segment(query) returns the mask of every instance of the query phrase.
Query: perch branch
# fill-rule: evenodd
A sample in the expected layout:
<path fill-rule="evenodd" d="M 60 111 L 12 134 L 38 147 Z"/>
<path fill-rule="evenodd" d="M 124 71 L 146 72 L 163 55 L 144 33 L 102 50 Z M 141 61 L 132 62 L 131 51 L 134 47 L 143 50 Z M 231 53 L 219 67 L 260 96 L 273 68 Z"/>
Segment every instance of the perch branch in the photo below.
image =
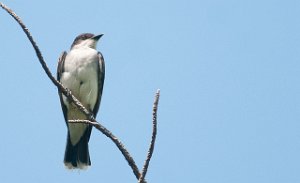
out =
<path fill-rule="evenodd" d="M 108 130 L 103 126 L 97 122 L 91 113 L 71 94 L 70 90 L 66 89 L 63 85 L 54 78 L 50 70 L 49 70 L 37 45 L 30 33 L 28 29 L 19 17 L 12 10 L 2 3 L 0 1 L 0 6 L 10 14 L 18 23 L 21 27 L 24 32 L 31 43 L 35 51 L 39 61 L 47 75 L 53 83 L 54 85 L 58 87 L 59 91 L 60 91 L 72 102 L 85 114 L 89 121 L 93 122 L 92 125 L 102 132 L 105 135 L 111 139 L 117 146 L 125 158 L 132 169 L 134 174 L 138 180 L 140 176 L 140 174 L 138 168 L 135 163 L 133 159 L 118 138 L 115 136 Z"/>
<path fill-rule="evenodd" d="M 84 113 L 88 120 L 70 120 L 67 122 L 74 123 L 85 123 L 90 124 L 100 131 L 114 142 L 125 158 L 132 169 L 134 174 L 139 181 L 139 183 L 147 183 L 144 179 L 148 169 L 149 163 L 153 153 L 155 141 L 157 130 L 157 124 L 156 120 L 157 116 L 157 108 L 160 94 L 158 89 L 155 97 L 155 101 L 153 107 L 153 128 L 152 137 L 146 160 L 143 169 L 142 173 L 140 173 L 133 159 L 120 140 L 101 124 L 97 122 L 93 115 L 82 105 L 78 99 L 71 94 L 71 91 L 66 88 L 59 82 L 54 78 L 51 72 L 47 66 L 41 53 L 36 43 L 30 33 L 28 29 L 19 17 L 9 8 L 7 6 L 0 2 L 0 6 L 10 14 L 18 23 L 21 27 L 24 32 L 32 45 L 35 51 L 39 61 L 43 68 L 49 78 L 53 83 L 59 90 L 61 92 L 72 102 Z"/>

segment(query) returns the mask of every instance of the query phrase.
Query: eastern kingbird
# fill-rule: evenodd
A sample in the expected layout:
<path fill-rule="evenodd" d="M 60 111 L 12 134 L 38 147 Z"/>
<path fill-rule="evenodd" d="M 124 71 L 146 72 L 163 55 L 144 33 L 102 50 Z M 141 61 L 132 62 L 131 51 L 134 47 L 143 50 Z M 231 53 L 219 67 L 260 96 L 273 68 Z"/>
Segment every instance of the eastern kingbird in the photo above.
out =
<path fill-rule="evenodd" d="M 105 73 L 105 69 L 104 60 L 102 54 L 96 50 L 97 41 L 101 38 L 103 34 L 97 35 L 89 33 L 85 33 L 76 37 L 69 52 L 64 51 L 59 59 L 57 71 L 57 78 L 65 87 L 69 89 L 74 96 L 89 110 L 93 113 L 94 117 L 96 117 L 99 107 L 101 99 L 103 88 Z M 75 168 L 83 169 L 91 165 L 89 153 L 88 144 L 92 129 L 92 126 L 88 124 L 78 123 L 68 123 L 68 120 L 87 119 L 85 115 L 59 91 L 58 91 L 60 99 L 61 105 L 68 130 L 66 147 L 64 161 L 66 168 L 71 169 L 77 169 Z"/>

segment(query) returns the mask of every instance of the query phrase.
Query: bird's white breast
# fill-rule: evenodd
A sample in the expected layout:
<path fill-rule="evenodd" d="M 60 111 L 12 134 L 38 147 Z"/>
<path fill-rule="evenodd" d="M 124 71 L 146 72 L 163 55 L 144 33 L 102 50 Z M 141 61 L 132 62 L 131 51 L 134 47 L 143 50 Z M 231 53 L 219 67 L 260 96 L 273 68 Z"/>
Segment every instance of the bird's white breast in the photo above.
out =
<path fill-rule="evenodd" d="M 97 51 L 93 49 L 87 48 L 78 49 L 72 50 L 67 56 L 65 60 L 64 67 L 64 71 L 62 75 L 61 81 L 66 87 L 72 91 L 72 94 L 76 96 L 84 105 L 90 109 L 93 109 L 97 99 L 98 87 L 98 58 Z"/>
<path fill-rule="evenodd" d="M 61 81 L 64 86 L 71 90 L 72 94 L 89 110 L 93 110 L 97 100 L 98 90 L 98 54 L 96 50 L 86 47 L 82 48 L 72 49 L 67 55 L 65 59 L 64 66 L 64 71 L 61 77 Z M 69 124 L 69 128 L 71 139 L 73 145 L 79 141 L 85 130 L 86 126 L 85 124 Z M 63 98 L 64 102 L 68 109 L 68 119 L 86 119 L 84 115 L 72 105 L 71 106 L 64 96 Z"/>

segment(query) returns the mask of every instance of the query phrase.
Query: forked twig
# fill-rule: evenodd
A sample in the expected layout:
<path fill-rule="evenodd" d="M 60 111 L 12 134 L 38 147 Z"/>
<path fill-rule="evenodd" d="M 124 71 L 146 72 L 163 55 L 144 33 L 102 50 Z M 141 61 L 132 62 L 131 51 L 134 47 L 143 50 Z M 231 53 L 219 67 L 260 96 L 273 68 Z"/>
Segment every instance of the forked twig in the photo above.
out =
<path fill-rule="evenodd" d="M 156 138 L 157 130 L 157 113 L 158 105 L 160 94 L 160 90 L 157 90 L 153 106 L 153 110 L 152 114 L 153 116 L 152 121 L 153 125 L 152 136 L 149 148 L 145 162 L 141 173 L 139 178 L 138 179 L 138 183 L 145 183 L 146 181 L 144 179 L 146 175 L 148 168 L 150 160 L 154 151 L 154 147 Z M 95 127 L 100 130 L 99 128 L 100 128 L 99 124 L 97 122 L 93 122 L 88 120 L 68 120 L 69 123 L 84 123 L 93 125 Z M 109 135 L 108 137 L 110 138 Z M 110 139 L 113 140 L 115 139 Z M 129 162 L 128 159 L 127 161 Z"/>
<path fill-rule="evenodd" d="M 53 83 L 59 90 L 61 92 L 72 102 L 84 113 L 88 120 L 70 120 L 69 123 L 87 123 L 92 125 L 113 141 L 125 158 L 132 169 L 134 174 L 139 181 L 139 183 L 147 183 L 144 179 L 148 168 L 149 162 L 153 153 L 156 135 L 156 130 L 157 122 L 156 124 L 157 109 L 159 98 L 159 90 L 157 91 L 153 108 L 153 129 L 152 138 L 146 160 L 143 169 L 142 173 L 140 173 L 137 166 L 135 162 L 120 140 L 107 129 L 102 125 L 96 121 L 93 115 L 82 105 L 78 99 L 72 95 L 70 91 L 54 78 L 51 72 L 47 66 L 39 49 L 36 43 L 30 33 L 28 29 L 18 16 L 9 8 L 7 6 L 0 2 L 0 6 L 16 20 L 21 27 L 24 32 L 31 43 L 35 51 L 39 61 L 43 68 L 49 78 Z"/>

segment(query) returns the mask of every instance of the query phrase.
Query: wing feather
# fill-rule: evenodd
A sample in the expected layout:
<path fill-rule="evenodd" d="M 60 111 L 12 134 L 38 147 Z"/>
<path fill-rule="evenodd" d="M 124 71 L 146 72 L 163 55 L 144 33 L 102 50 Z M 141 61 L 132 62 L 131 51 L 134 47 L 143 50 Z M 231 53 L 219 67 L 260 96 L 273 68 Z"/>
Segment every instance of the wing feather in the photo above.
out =
<path fill-rule="evenodd" d="M 61 82 L 60 80 L 62 75 L 64 71 L 64 64 L 67 53 L 68 52 L 64 51 L 59 58 L 57 70 L 57 79 L 60 83 Z M 65 104 L 64 103 L 63 98 L 63 94 L 58 90 L 59 97 L 60 99 L 61 105 L 64 115 L 64 117 L 68 128 L 67 119 L 68 121 L 67 114 L 67 108 Z"/>
<path fill-rule="evenodd" d="M 94 117 L 96 117 L 97 113 L 98 112 L 101 101 L 102 94 L 103 90 L 104 81 L 105 77 L 105 64 L 103 56 L 99 51 L 98 53 L 98 60 L 99 58 L 98 63 L 99 63 L 98 68 L 98 95 L 97 100 L 95 106 L 93 110 Z"/>

